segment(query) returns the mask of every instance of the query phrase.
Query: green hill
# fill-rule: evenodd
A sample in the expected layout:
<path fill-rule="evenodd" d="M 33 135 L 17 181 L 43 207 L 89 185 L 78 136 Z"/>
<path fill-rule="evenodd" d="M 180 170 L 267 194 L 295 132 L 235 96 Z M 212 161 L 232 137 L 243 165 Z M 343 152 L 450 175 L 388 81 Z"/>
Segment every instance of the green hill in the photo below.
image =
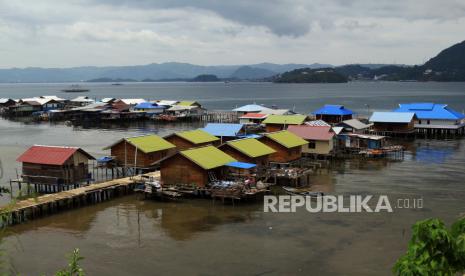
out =
<path fill-rule="evenodd" d="M 344 83 L 348 81 L 347 77 L 341 74 L 336 72 L 333 68 L 324 68 L 318 69 L 302 68 L 283 73 L 273 78 L 273 82 L 280 83 Z"/>

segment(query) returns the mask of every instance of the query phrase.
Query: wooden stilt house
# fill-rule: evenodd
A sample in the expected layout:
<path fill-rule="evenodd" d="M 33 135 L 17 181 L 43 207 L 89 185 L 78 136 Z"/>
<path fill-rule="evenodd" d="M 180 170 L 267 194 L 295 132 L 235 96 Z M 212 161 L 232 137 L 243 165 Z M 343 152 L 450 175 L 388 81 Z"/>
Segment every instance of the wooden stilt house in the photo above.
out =
<path fill-rule="evenodd" d="M 210 134 L 203 130 L 198 129 L 196 130 L 179 132 L 166 136 L 165 139 L 176 146 L 178 150 L 183 150 L 191 148 L 205 146 L 210 144 L 216 146 L 220 145 L 220 139 Z"/>
<path fill-rule="evenodd" d="M 154 162 L 173 154 L 177 151 L 175 145 L 156 135 L 144 135 L 146 136 L 141 136 L 125 138 L 119 140 L 113 144 L 105 148 L 111 150 L 111 155 L 115 160 L 119 166 L 141 168 L 150 168 Z"/>
<path fill-rule="evenodd" d="M 301 158 L 303 147 L 304 145 L 308 144 L 308 142 L 294 134 L 286 130 L 287 131 L 282 131 L 270 133 L 266 133 L 259 141 L 267 145 L 277 151 L 271 155 L 269 159 L 270 162 L 283 163 L 287 163 Z"/>
<path fill-rule="evenodd" d="M 88 167 L 88 160 L 94 160 L 95 158 L 80 148 L 76 147 L 44 146 L 36 145 L 30 148 L 20 156 L 18 157 L 17 161 L 22 163 L 22 176 L 23 180 L 32 184 L 49 184 L 53 185 L 68 184 L 78 184 L 83 181 L 90 179 Z"/>
<path fill-rule="evenodd" d="M 274 149 L 261 142 L 256 139 L 252 138 L 248 138 L 246 139 L 242 139 L 229 141 L 219 147 L 222 151 L 228 154 L 238 160 L 238 161 L 255 164 L 260 167 L 266 167 L 269 162 L 270 155 L 276 152 Z"/>
<path fill-rule="evenodd" d="M 227 172 L 225 166 L 229 163 L 237 161 L 237 160 L 213 146 L 204 146 L 206 147 L 195 148 L 181 151 L 174 155 L 165 159 L 161 160 L 160 164 L 161 178 L 163 185 L 187 185 L 200 188 L 207 186 L 207 184 L 223 178 Z"/>

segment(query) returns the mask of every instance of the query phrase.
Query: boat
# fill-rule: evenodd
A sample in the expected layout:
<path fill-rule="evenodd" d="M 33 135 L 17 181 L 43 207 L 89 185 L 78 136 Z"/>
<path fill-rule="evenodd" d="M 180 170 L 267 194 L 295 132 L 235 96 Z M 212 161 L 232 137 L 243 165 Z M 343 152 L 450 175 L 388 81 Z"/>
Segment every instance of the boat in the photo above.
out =
<path fill-rule="evenodd" d="M 86 92 L 90 91 L 90 89 L 82 87 L 83 86 L 77 85 L 72 85 L 68 88 L 60 90 L 63 92 L 70 93 Z"/>
<path fill-rule="evenodd" d="M 324 196 L 324 193 L 320 191 L 312 191 L 301 189 L 299 189 L 287 186 L 283 186 L 284 191 L 289 194 L 292 195 L 297 195 L 313 197 L 320 197 Z"/>
<path fill-rule="evenodd" d="M 110 85 L 117 86 L 124 85 L 121 83 L 113 83 Z"/>

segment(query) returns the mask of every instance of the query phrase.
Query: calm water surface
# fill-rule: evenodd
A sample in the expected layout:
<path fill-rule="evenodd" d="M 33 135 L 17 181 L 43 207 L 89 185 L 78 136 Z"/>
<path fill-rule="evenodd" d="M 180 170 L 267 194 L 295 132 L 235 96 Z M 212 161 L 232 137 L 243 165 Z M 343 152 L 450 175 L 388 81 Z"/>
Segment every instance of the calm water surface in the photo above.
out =
<path fill-rule="evenodd" d="M 189 200 L 178 203 L 146 201 L 130 196 L 48 217 L 11 228 L 11 234 L 4 237 L 2 247 L 6 250 L 11 266 L 22 275 L 50 274 L 65 265 L 64 255 L 78 246 L 85 258 L 83 265 L 89 275 L 151 275 L 156 274 L 235 275 L 306 275 L 310 274 L 357 275 L 388 275 L 396 258 L 404 252 L 410 235 L 410 227 L 417 220 L 430 217 L 439 217 L 449 223 L 465 212 L 465 139 L 443 141 L 427 140 L 403 141 L 408 150 L 404 160 L 394 162 L 383 160 L 341 162 L 312 176 L 312 182 L 316 190 L 322 190 L 332 194 L 387 194 L 394 203 L 396 198 L 423 198 L 424 209 L 395 209 L 393 213 L 369 214 L 312 214 L 305 212 L 290 214 L 263 213 L 261 203 L 242 204 L 234 206 L 215 204 L 209 200 Z M 165 83 L 161 84 L 127 84 L 119 87 L 106 84 L 91 84 L 91 97 L 142 97 L 148 99 L 197 99 L 209 109 L 227 109 L 253 102 L 290 108 L 307 113 L 325 103 L 338 103 L 346 105 L 363 115 L 374 109 L 385 110 L 394 108 L 399 102 L 416 101 L 446 102 L 461 112 L 465 107 L 465 85 L 461 83 L 356 83 L 329 85 L 282 85 L 249 83 L 227 84 L 201 84 Z M 158 125 L 151 123 L 95 129 L 65 127 L 61 124 L 29 124 L 0 120 L 0 156 L 4 169 L 2 184 L 14 177 L 19 166 L 14 159 L 32 144 L 44 144 L 80 146 L 97 156 L 106 154 L 103 147 L 124 136 L 155 132 L 163 135 L 174 131 L 199 127 L 190 125 Z M 56 92 L 66 84 L 33 84 L 23 85 L 1 84 L 0 96 L 17 98 L 43 95 L 78 96 Z M 5 194 L 0 200 L 3 204 L 9 201 Z"/>

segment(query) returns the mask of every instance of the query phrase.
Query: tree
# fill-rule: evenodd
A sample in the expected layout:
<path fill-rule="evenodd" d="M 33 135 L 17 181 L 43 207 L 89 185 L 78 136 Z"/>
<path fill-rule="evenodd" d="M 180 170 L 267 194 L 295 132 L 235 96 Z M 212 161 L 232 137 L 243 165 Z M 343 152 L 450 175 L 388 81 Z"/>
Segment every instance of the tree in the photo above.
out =
<path fill-rule="evenodd" d="M 453 224 L 449 231 L 441 220 L 435 218 L 416 222 L 412 228 L 413 232 L 407 251 L 403 256 L 399 258 L 393 268 L 393 272 L 397 275 L 406 275 L 410 276 L 423 275 L 453 275 L 465 271 L 465 218 L 462 218 Z"/>

